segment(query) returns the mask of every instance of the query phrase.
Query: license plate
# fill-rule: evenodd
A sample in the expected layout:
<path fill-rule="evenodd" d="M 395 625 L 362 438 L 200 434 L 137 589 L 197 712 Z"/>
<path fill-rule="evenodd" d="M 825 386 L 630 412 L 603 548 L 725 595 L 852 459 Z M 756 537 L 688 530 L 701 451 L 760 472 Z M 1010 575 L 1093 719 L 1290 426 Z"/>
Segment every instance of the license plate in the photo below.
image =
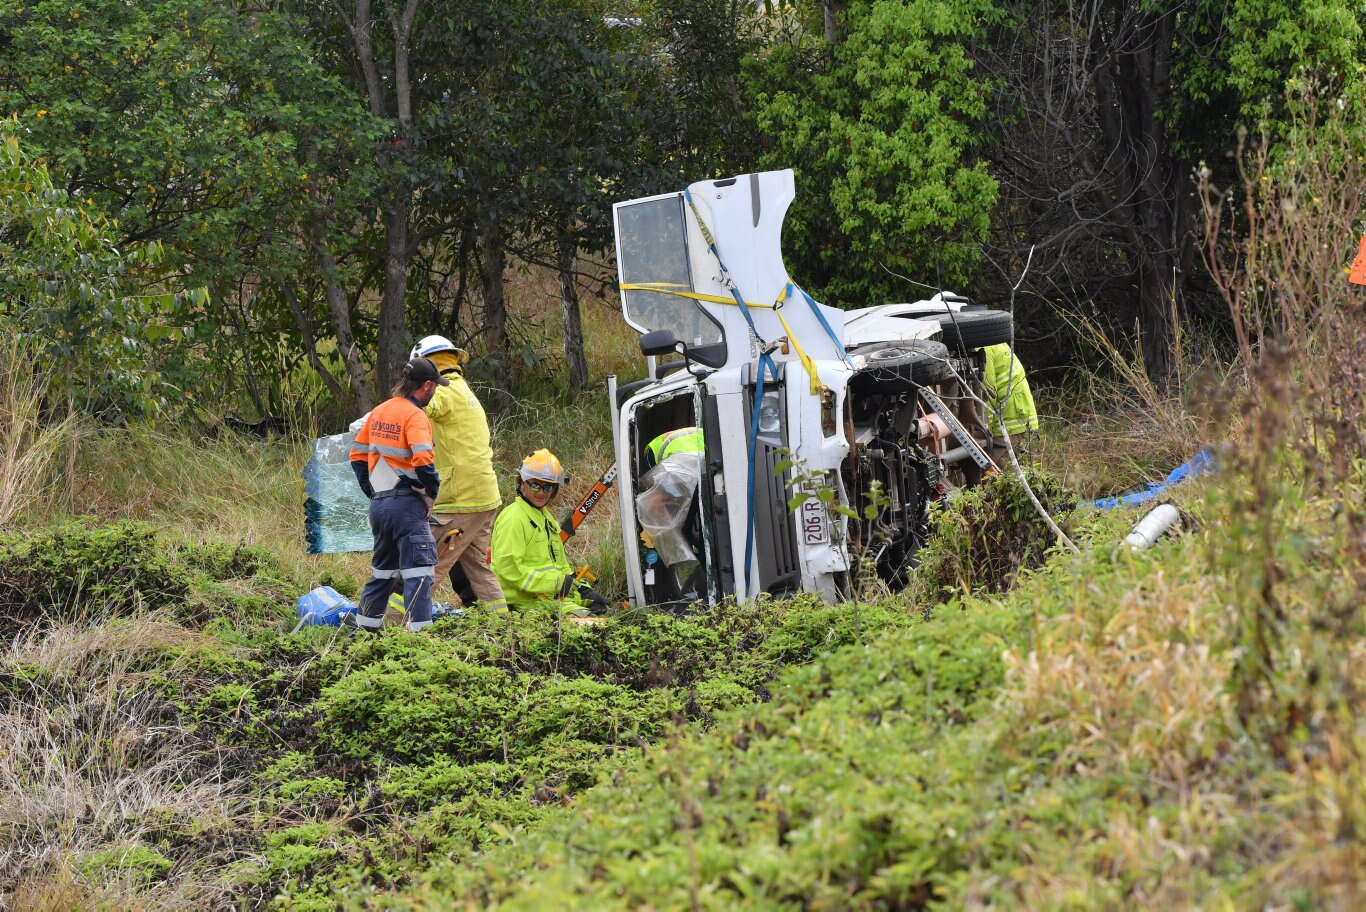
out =
<path fill-rule="evenodd" d="M 801 504 L 801 523 L 805 545 L 815 545 L 824 543 L 829 539 L 826 524 L 825 506 L 818 500 L 810 499 Z"/>

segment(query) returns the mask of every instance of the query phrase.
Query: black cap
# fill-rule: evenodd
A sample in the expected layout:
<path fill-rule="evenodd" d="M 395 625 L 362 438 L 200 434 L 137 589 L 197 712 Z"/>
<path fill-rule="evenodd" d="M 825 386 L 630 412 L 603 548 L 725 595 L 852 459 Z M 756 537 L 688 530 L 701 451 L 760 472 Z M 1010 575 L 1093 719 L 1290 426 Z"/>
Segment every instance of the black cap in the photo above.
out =
<path fill-rule="evenodd" d="M 441 386 L 449 386 L 450 381 L 441 375 L 435 364 L 428 357 L 415 357 L 404 366 L 403 373 L 405 377 L 419 382 L 434 381 Z"/>

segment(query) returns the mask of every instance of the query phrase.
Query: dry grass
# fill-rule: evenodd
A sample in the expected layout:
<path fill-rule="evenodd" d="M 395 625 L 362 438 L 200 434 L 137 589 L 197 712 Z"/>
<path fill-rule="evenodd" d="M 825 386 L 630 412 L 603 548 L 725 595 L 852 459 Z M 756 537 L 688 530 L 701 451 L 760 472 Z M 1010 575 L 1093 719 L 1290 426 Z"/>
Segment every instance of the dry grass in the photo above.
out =
<path fill-rule="evenodd" d="M 1034 842 L 1032 864 L 1011 871 L 1007 884 L 983 881 L 969 891 L 974 908 L 988 906 L 994 890 L 1007 889 L 1024 908 L 1100 907 L 1291 908 L 1359 909 L 1366 898 L 1366 873 L 1359 834 L 1366 831 L 1366 797 L 1362 788 L 1366 742 L 1361 689 L 1332 683 L 1360 681 L 1366 672 L 1366 641 L 1357 634 L 1323 640 L 1324 618 L 1338 599 L 1352 599 L 1344 581 L 1361 572 L 1360 556 L 1342 548 L 1351 533 L 1340 528 L 1341 509 L 1357 509 L 1361 494 L 1289 504 L 1277 523 L 1296 543 L 1281 551 L 1280 628 L 1288 639 L 1276 669 L 1275 698 L 1251 727 L 1239 715 L 1240 662 L 1247 656 L 1240 619 L 1249 577 L 1237 515 L 1224 516 L 1217 504 L 1239 504 L 1244 480 L 1228 478 L 1203 506 L 1211 514 L 1208 529 L 1157 551 L 1095 559 L 1126 563 L 1118 599 L 1114 580 L 1098 587 L 1086 573 L 1032 595 L 1042 601 L 1057 600 L 1072 608 L 1039 623 L 1029 649 L 1005 651 L 1006 678 L 988 750 L 1038 770 L 1037 794 L 1028 789 L 1010 811 L 1026 831 L 1047 820 L 1058 794 L 1085 795 L 1092 808 L 1082 829 Z M 1328 562 L 1295 562 L 1299 554 L 1335 556 Z M 1293 733 L 1284 744 L 1275 737 L 1288 726 Z"/>
<path fill-rule="evenodd" d="M 43 379 L 34 374 L 27 350 L 18 339 L 13 337 L 0 344 L 0 528 L 7 527 L 44 497 L 50 497 L 57 462 L 67 450 L 76 425 L 69 411 L 60 410 L 60 404 L 46 403 L 47 386 Z"/>
<path fill-rule="evenodd" d="M 75 493 L 72 514 L 95 516 L 101 523 L 133 518 L 153 523 L 172 540 L 268 547 L 287 574 L 307 579 L 322 573 L 368 574 L 368 555 L 308 555 L 305 548 L 302 469 L 310 454 L 310 442 L 295 437 L 260 439 L 228 434 L 218 438 L 197 438 L 185 432 L 138 427 L 95 430 L 82 436 L 72 474 Z M 52 509 L 45 518 L 56 521 L 63 518 L 61 509 Z"/>
<path fill-rule="evenodd" d="M 147 687 L 136 667 L 143 652 L 187 645 L 196 635 L 148 618 L 128 623 L 91 628 L 63 627 L 26 637 L 12 644 L 0 665 L 10 677 L 24 682 L 0 718 L 0 801 L 0 891 L 11 908 L 166 908 L 221 904 L 228 898 L 211 883 L 200 883 L 200 873 L 243 859 L 226 834 L 250 829 L 256 802 L 249 784 L 233 774 L 230 754 L 187 733 L 156 691 Z M 166 860 L 152 874 L 134 861 L 150 849 Z"/>
<path fill-rule="evenodd" d="M 1010 682 L 1003 713 L 1032 738 L 1047 737 L 1062 745 L 1054 757 L 1055 774 L 1077 771 L 1104 778 L 1140 766 L 1173 788 L 1184 791 L 1191 780 L 1191 765 L 1210 757 L 1232 718 L 1226 687 L 1233 663 L 1229 654 L 1218 650 L 1230 620 L 1210 577 L 1158 570 L 1143 589 L 1130 590 L 1104 618 L 1093 614 L 1083 592 L 1075 600 L 1078 610 L 1052 619 L 1041 627 L 1030 654 L 1005 653 Z"/>
<path fill-rule="evenodd" d="M 1246 395 L 1239 366 L 1221 363 L 1213 353 L 1198 348 L 1188 336 L 1181 339 L 1176 382 L 1164 390 L 1148 379 L 1142 362 L 1122 352 L 1103 329 L 1083 315 L 1068 318 L 1075 332 L 1101 354 L 1107 370 L 1077 378 L 1060 389 L 1042 391 L 1039 400 L 1044 432 L 1029 454 L 1056 474 L 1068 488 L 1086 497 L 1106 496 L 1165 476 L 1171 469 L 1185 462 L 1205 445 L 1214 444 L 1238 433 L 1229 423 L 1232 402 Z"/>

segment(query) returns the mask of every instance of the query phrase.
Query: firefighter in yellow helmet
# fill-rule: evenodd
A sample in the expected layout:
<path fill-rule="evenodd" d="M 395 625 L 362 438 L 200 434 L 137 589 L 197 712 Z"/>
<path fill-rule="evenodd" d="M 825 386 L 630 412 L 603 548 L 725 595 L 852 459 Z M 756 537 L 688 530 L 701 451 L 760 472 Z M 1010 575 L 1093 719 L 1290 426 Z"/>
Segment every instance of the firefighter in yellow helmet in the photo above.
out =
<path fill-rule="evenodd" d="M 494 524 L 491 547 L 493 569 L 497 575 L 509 608 L 524 608 L 549 601 L 560 601 L 568 612 L 585 613 L 587 608 L 605 609 L 610 604 L 607 599 L 578 580 L 566 557 L 558 523 L 546 507 L 569 478 L 557 457 L 547 449 L 539 449 L 524 459 L 517 475 L 517 496 L 499 514 Z"/>

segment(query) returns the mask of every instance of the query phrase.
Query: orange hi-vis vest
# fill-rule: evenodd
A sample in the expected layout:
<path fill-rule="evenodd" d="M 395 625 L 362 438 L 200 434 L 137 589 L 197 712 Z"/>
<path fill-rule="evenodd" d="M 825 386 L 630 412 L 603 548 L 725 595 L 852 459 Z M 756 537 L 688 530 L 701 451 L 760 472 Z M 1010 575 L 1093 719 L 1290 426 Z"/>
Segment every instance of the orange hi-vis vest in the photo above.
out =
<path fill-rule="evenodd" d="M 423 409 L 415 405 L 409 398 L 400 396 L 389 399 L 374 409 L 356 436 L 350 455 L 351 462 L 367 461 L 370 481 L 376 492 L 391 490 L 401 482 L 420 489 L 424 487 L 416 470 L 422 466 L 433 466 L 434 450 L 432 432 L 429 420 Z"/>

